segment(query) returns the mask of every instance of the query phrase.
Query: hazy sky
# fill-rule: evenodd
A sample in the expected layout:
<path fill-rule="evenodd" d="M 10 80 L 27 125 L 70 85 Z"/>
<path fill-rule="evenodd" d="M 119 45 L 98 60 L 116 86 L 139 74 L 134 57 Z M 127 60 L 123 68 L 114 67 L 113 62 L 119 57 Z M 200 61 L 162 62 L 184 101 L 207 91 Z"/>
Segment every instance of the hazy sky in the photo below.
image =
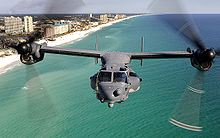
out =
<path fill-rule="evenodd" d="M 148 8 L 149 6 L 152 2 L 152 0 L 1 0 L 0 10 L 0 14 L 15 13 L 43 13 L 48 12 L 55 13 L 53 12 L 60 13 L 67 13 L 65 12 L 74 13 L 120 13 L 118 12 L 127 13 L 144 13 L 148 12 Z M 184 11 L 186 11 L 189 13 L 220 13 L 220 0 L 181 0 L 183 1 L 179 1 L 184 5 Z M 163 2 L 170 1 L 172 0 L 163 0 Z"/>

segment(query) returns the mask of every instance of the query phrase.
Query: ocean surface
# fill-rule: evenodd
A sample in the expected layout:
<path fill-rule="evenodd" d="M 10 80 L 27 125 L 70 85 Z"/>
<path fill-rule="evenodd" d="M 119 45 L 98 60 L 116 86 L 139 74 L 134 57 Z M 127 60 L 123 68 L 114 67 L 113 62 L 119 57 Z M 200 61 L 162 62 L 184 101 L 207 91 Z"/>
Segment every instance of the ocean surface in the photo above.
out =
<path fill-rule="evenodd" d="M 90 87 L 90 77 L 100 69 L 101 61 L 97 66 L 93 58 L 70 56 L 46 54 L 45 59 L 41 62 L 31 66 L 21 65 L 0 75 L 0 138 L 11 137 L 73 137 L 77 138 L 92 137 L 100 138 L 107 137 L 141 137 L 139 138 L 148 137 L 184 137 L 188 138 L 193 137 L 220 137 L 220 59 L 216 58 L 213 66 L 210 71 L 205 72 L 205 76 L 203 89 L 205 93 L 201 95 L 200 107 L 197 125 L 203 127 L 203 131 L 199 132 L 195 132 L 177 127 L 172 124 L 168 121 L 173 115 L 178 103 L 184 99 L 184 92 L 190 82 L 196 74 L 197 70 L 191 66 L 189 59 L 161 59 L 145 60 L 142 68 L 139 61 L 131 61 L 131 67 L 143 80 L 141 84 L 141 88 L 138 92 L 130 94 L 129 98 L 122 104 L 115 104 L 114 108 L 109 109 L 106 103 L 102 104 L 96 98 L 95 92 Z M 141 48 L 141 37 L 144 36 L 145 40 L 145 46 L 144 50 L 149 52 L 186 50 L 187 47 L 196 48 L 188 41 L 187 41 L 176 32 L 172 30 L 153 16 L 142 16 L 120 22 L 93 33 L 81 40 L 73 43 L 61 46 L 79 49 L 95 49 L 96 36 L 98 33 L 99 39 L 99 51 L 106 51 L 139 52 Z M 194 19 L 200 30 L 202 38 L 207 47 L 220 48 L 220 15 L 193 15 Z M 189 98 L 186 102 L 191 102 Z"/>

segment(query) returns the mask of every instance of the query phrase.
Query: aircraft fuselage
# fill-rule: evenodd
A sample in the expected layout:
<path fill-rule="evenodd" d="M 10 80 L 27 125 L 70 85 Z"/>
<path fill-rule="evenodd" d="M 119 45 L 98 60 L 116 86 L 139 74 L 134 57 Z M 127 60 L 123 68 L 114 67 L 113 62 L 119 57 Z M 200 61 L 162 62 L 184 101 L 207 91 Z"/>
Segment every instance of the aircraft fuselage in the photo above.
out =
<path fill-rule="evenodd" d="M 126 55 L 122 55 L 115 52 L 116 53 L 111 53 L 107 54 L 102 57 L 102 66 L 100 70 L 94 75 L 90 78 L 91 80 L 91 87 L 96 91 L 96 95 L 97 99 L 101 101 L 102 103 L 107 102 L 109 107 L 113 107 L 114 103 L 120 103 L 126 100 L 128 97 L 130 93 L 135 92 L 140 89 L 140 84 L 141 80 L 133 70 L 129 68 L 130 63 L 130 59 L 131 58 Z M 117 60 L 112 60 L 112 59 L 116 59 Z M 110 59 L 111 57 L 111 60 L 107 60 Z"/>

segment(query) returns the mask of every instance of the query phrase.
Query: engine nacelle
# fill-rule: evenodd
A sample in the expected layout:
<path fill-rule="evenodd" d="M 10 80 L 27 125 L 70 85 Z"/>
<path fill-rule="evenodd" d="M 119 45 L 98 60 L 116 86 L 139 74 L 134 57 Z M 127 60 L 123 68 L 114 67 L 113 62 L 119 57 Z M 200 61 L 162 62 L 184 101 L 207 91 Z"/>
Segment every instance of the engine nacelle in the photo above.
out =
<path fill-rule="evenodd" d="M 209 70 L 212 66 L 213 59 L 215 58 L 215 54 L 214 50 L 210 49 L 202 50 L 197 49 L 199 50 L 193 51 L 191 52 L 193 52 L 193 56 L 191 58 L 191 62 L 192 66 L 198 69 L 198 70 L 205 71 Z"/>
<path fill-rule="evenodd" d="M 95 90 L 98 90 L 96 88 L 97 74 L 96 72 L 96 74 L 91 77 L 90 76 L 91 84 L 91 88 Z"/>
<path fill-rule="evenodd" d="M 29 44 L 25 45 L 21 46 L 21 47 L 18 52 L 19 52 L 20 55 L 21 53 L 20 60 L 20 61 L 24 64 L 30 65 L 38 62 L 43 60 L 44 56 L 44 55 L 45 54 L 40 52 L 40 48 L 43 46 L 46 46 L 46 43 L 42 44 L 42 45 L 34 43 L 33 42 L 30 46 Z"/>

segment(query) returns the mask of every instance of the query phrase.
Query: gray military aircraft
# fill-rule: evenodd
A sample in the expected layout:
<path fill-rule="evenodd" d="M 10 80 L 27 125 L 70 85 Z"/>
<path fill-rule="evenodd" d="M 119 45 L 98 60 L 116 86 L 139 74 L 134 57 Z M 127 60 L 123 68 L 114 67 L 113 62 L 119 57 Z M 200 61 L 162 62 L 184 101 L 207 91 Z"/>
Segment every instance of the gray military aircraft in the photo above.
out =
<path fill-rule="evenodd" d="M 20 55 L 20 59 L 22 63 L 29 65 L 42 61 L 44 58 L 45 53 L 58 54 L 77 56 L 81 56 L 95 58 L 97 64 L 100 57 L 102 64 L 101 69 L 94 75 L 90 77 L 91 81 L 91 86 L 96 92 L 96 98 L 102 102 L 102 103 L 107 102 L 109 107 L 112 108 L 114 105 L 114 103 L 122 103 L 128 98 L 129 94 L 138 91 L 140 88 L 140 83 L 142 80 L 130 67 L 131 60 L 141 60 L 141 65 L 143 65 L 143 59 L 160 59 L 183 58 L 189 58 L 191 62 L 191 65 L 200 71 L 205 71 L 209 70 L 212 66 L 213 61 L 216 56 L 220 57 L 220 50 L 216 50 L 212 48 L 206 48 L 205 44 L 201 41 L 200 36 L 195 25 L 189 16 L 182 15 L 180 16 L 175 14 L 166 16 L 160 14 L 167 14 L 166 10 L 161 12 L 161 9 L 169 7 L 169 5 L 173 5 L 177 9 L 181 9 L 178 5 L 177 1 L 172 0 L 171 3 L 160 1 L 154 5 L 152 3 L 152 13 L 157 14 L 158 19 L 170 25 L 173 29 L 181 34 L 185 39 L 193 44 L 197 49 L 193 50 L 189 48 L 185 51 L 156 52 L 143 52 L 143 37 L 142 42 L 141 52 L 133 52 L 129 53 L 125 52 L 106 52 L 98 51 L 98 40 L 96 43 L 96 50 L 84 50 L 67 48 L 57 47 L 49 47 L 46 43 L 42 44 L 33 43 L 37 36 L 31 37 L 26 42 L 22 43 L 17 46 L 12 45 L 10 46 L 16 49 Z M 196 97 L 203 92 L 201 86 L 203 85 L 199 85 L 195 88 L 196 84 L 200 84 L 203 77 L 201 72 L 197 74 L 192 83 L 193 85 L 188 87 L 188 94 L 199 94 L 187 96 L 190 97 Z M 175 125 L 183 128 L 195 131 L 201 131 L 201 127 L 190 125 L 180 120 L 182 118 L 178 116 L 179 120 L 174 117 L 170 118 L 170 122 Z M 196 102 L 198 100 L 190 100 Z M 184 106 L 187 105 L 183 102 Z M 196 112 L 196 117 L 198 114 Z"/>
<path fill-rule="evenodd" d="M 201 48 L 193 51 L 189 49 L 186 51 L 157 52 L 141 52 L 137 53 L 115 52 L 104 52 L 98 51 L 98 44 L 96 44 L 97 50 L 83 50 L 67 48 L 57 47 L 49 47 L 46 43 L 42 44 L 38 44 L 34 43 L 30 44 L 26 42 L 19 45 L 19 46 L 15 47 L 20 55 L 21 53 L 20 59 L 22 63 L 29 65 L 36 63 L 43 60 L 45 52 L 46 53 L 58 54 L 80 56 L 91 57 L 96 58 L 96 64 L 97 62 L 97 58 L 101 58 L 102 65 L 100 70 L 94 75 L 90 77 L 91 81 L 91 87 L 96 91 L 96 95 L 97 99 L 103 103 L 108 101 L 108 105 L 111 109 L 114 105 L 114 103 L 120 103 L 126 100 L 130 93 L 138 91 L 140 87 L 140 82 L 143 80 L 129 67 L 132 60 L 136 60 L 162 58 L 190 58 L 192 66 L 200 70 L 205 71 L 210 69 L 212 65 L 213 60 L 216 55 L 220 57 L 220 52 L 213 49 L 207 49 L 200 46 L 200 43 L 196 45 L 202 47 Z M 143 43 L 142 48 L 143 50 Z"/>
<path fill-rule="evenodd" d="M 141 52 L 106 52 L 98 51 L 98 38 L 96 44 L 96 50 L 87 50 L 77 49 L 58 47 L 49 47 L 46 43 L 40 44 L 34 43 L 35 38 L 32 36 L 27 41 L 16 46 L 10 46 L 17 50 L 20 55 L 20 59 L 22 63 L 29 65 L 42 61 L 44 58 L 45 53 L 57 54 L 88 57 L 95 58 L 97 64 L 100 57 L 102 65 L 100 70 L 94 75 L 90 77 L 91 81 L 91 86 L 96 92 L 96 98 L 102 102 L 102 103 L 107 102 L 109 107 L 112 108 L 115 103 L 122 103 L 128 98 L 129 94 L 138 91 L 140 88 L 140 83 L 142 80 L 130 67 L 131 60 L 141 60 L 141 65 L 143 65 L 143 59 L 160 59 L 183 58 L 189 58 L 191 62 L 191 65 L 200 71 L 205 71 L 209 70 L 212 66 L 213 61 L 215 57 L 220 56 L 220 50 L 216 50 L 212 48 L 206 48 L 205 44 L 201 40 L 198 32 L 195 25 L 193 23 L 189 23 L 188 17 L 183 15 L 179 19 L 179 16 L 175 15 L 163 16 L 165 15 L 155 15 L 159 19 L 168 24 L 175 30 L 180 34 L 187 40 L 193 44 L 198 49 L 192 50 L 189 48 L 185 51 L 152 52 L 144 52 L 143 49 L 144 45 L 142 37 L 142 41 Z M 178 119 L 175 117 L 170 118 L 170 122 L 175 125 L 183 128 L 195 131 L 201 131 L 202 127 L 195 126 L 180 122 L 181 118 L 186 118 L 177 116 Z M 193 79 L 197 81 L 193 85 L 188 88 L 189 93 L 196 93 L 199 95 L 195 95 L 195 99 L 198 99 L 202 91 L 202 84 L 197 87 L 195 86 L 202 81 L 203 76 L 199 74 Z M 195 116 L 198 116 L 199 109 L 196 110 Z M 200 101 L 194 100 L 190 100 L 199 104 Z M 185 103 L 182 104 L 186 105 Z"/>

